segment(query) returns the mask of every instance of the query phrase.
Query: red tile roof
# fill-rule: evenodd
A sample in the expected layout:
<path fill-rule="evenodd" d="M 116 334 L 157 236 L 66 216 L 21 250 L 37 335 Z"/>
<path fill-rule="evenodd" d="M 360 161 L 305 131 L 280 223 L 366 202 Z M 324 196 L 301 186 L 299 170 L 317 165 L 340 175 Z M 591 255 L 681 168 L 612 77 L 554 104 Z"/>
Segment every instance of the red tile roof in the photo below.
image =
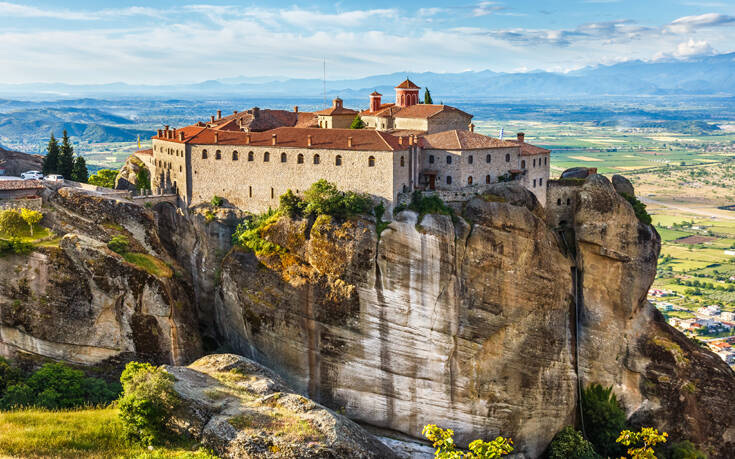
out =
<path fill-rule="evenodd" d="M 364 110 L 359 113 L 363 116 L 393 117 L 392 116 L 402 109 L 393 103 L 384 103 L 380 105 L 379 109 L 375 111 Z"/>
<path fill-rule="evenodd" d="M 542 154 L 549 154 L 550 150 L 527 143 L 516 140 L 507 140 L 520 145 L 521 147 L 521 156 L 532 156 Z"/>
<path fill-rule="evenodd" d="M 144 150 L 139 150 L 134 153 L 137 155 L 145 155 L 152 156 L 153 151 L 151 150 L 153 149 L 146 149 Z"/>
<path fill-rule="evenodd" d="M 415 84 L 408 79 L 406 79 L 406 80 L 394 88 L 405 89 L 420 89 L 420 87 Z"/>
<path fill-rule="evenodd" d="M 27 180 L 19 179 L 17 180 L 0 180 L 0 191 L 7 190 L 16 190 L 39 189 L 43 189 L 44 187 L 40 180 Z"/>
<path fill-rule="evenodd" d="M 277 143 L 273 148 L 307 148 L 308 134 L 313 138 L 311 148 L 320 149 L 354 150 L 363 151 L 396 151 L 406 150 L 407 146 L 398 144 L 398 138 L 387 133 L 368 129 L 357 130 L 283 127 L 263 132 L 222 131 L 194 126 L 189 126 L 176 131 L 173 139 L 162 138 L 161 140 L 177 143 L 212 145 L 272 146 L 272 136 L 277 135 Z M 352 147 L 348 148 L 348 137 L 352 137 Z M 184 133 L 183 143 L 179 138 L 180 131 Z M 218 137 L 217 145 L 213 140 L 216 133 Z M 248 134 L 250 138 L 250 143 L 246 143 Z M 153 139 L 160 139 L 156 135 Z"/>
<path fill-rule="evenodd" d="M 518 145 L 509 141 L 503 140 L 468 131 L 458 130 L 451 130 L 423 136 L 420 141 L 423 148 L 428 149 L 457 150 L 480 149 L 500 148 L 517 147 Z"/>
<path fill-rule="evenodd" d="M 374 96 L 382 96 L 382 94 L 378 93 L 380 92 L 375 91 L 369 95 Z"/>
<path fill-rule="evenodd" d="M 442 112 L 455 112 L 464 115 L 470 119 L 474 116 L 471 115 L 454 107 L 446 105 L 426 104 L 417 104 L 403 108 L 394 115 L 397 118 L 430 118 Z"/>
<path fill-rule="evenodd" d="M 330 107 L 330 108 L 315 112 L 313 114 L 326 116 L 341 115 L 357 115 L 358 111 L 341 107 Z"/>
<path fill-rule="evenodd" d="M 295 126 L 304 123 L 306 119 L 312 118 L 316 126 L 316 117 L 313 113 L 305 112 L 297 112 L 285 110 L 257 109 L 253 108 L 248 110 L 240 112 L 217 119 L 212 123 L 196 123 L 205 126 L 210 126 L 220 130 L 224 130 L 237 131 L 246 128 L 251 131 L 263 131 L 279 127 L 290 126 Z"/>

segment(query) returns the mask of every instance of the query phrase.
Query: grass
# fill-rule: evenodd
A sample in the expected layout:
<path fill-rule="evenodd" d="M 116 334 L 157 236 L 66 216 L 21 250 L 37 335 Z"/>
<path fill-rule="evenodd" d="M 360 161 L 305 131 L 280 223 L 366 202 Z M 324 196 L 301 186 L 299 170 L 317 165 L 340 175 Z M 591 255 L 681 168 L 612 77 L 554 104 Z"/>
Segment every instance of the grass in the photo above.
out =
<path fill-rule="evenodd" d="M 0 413 L 0 457 L 47 458 L 152 458 L 213 459 L 212 455 L 196 450 L 194 443 L 184 443 L 164 448 L 156 448 L 152 451 L 139 445 L 129 443 L 124 439 L 122 426 L 116 408 L 91 408 L 66 411 L 49 411 L 37 409 L 27 409 Z"/>
<path fill-rule="evenodd" d="M 18 236 L 22 242 L 31 243 L 44 239 L 51 238 L 54 234 L 50 229 L 39 225 L 34 225 L 34 230 L 32 236 L 29 228 L 24 226 L 22 230 L 20 231 Z M 8 240 L 12 238 L 12 236 L 0 230 L 0 239 L 4 239 Z"/>
<path fill-rule="evenodd" d="M 126 261 L 141 268 L 150 274 L 159 277 L 169 278 L 172 277 L 173 273 L 172 269 L 163 261 L 153 256 L 144 253 L 128 252 L 124 252 L 122 255 Z"/>

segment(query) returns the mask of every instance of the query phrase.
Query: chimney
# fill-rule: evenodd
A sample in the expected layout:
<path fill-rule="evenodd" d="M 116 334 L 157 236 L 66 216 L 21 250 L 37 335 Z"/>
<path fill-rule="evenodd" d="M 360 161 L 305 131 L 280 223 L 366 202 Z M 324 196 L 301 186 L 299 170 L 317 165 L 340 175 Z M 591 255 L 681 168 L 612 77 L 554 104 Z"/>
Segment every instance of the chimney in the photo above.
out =
<path fill-rule="evenodd" d="M 157 136 L 160 138 L 164 137 L 163 136 L 163 130 L 159 129 L 157 132 Z"/>
<path fill-rule="evenodd" d="M 597 174 L 597 169 L 596 167 L 594 168 L 588 168 L 588 175 L 592 175 Z"/>
<path fill-rule="evenodd" d="M 236 111 L 235 109 L 233 112 L 233 115 L 237 115 L 238 113 L 237 109 Z"/>
<path fill-rule="evenodd" d="M 307 135 L 307 146 L 310 147 L 312 146 L 312 135 Z"/>
<path fill-rule="evenodd" d="M 217 118 L 218 120 L 222 118 L 222 112 L 221 110 L 217 110 Z"/>
<path fill-rule="evenodd" d="M 167 131 L 169 130 L 169 125 L 165 125 L 164 130 Z"/>
<path fill-rule="evenodd" d="M 342 103 L 343 101 L 339 98 L 335 98 L 333 101 L 333 108 L 342 108 Z"/>
<path fill-rule="evenodd" d="M 259 114 L 259 107 L 253 107 L 252 109 L 252 113 L 254 118 L 258 118 Z"/>
<path fill-rule="evenodd" d="M 298 113 L 299 112 L 299 108 L 298 106 L 294 106 L 293 109 L 294 113 Z"/>
<path fill-rule="evenodd" d="M 382 95 L 376 91 L 374 91 L 370 96 L 370 112 L 374 112 L 378 111 L 381 105 L 381 97 Z"/>
<path fill-rule="evenodd" d="M 474 132 L 474 127 L 476 126 L 472 123 L 470 123 L 469 126 L 469 130 L 470 132 Z"/>
<path fill-rule="evenodd" d="M 517 132 L 517 140 L 520 142 L 524 142 L 524 138 L 525 134 L 523 132 L 519 132 L 518 134 Z"/>
<path fill-rule="evenodd" d="M 218 133 L 214 133 L 214 143 L 217 144 L 219 140 L 219 136 Z"/>
<path fill-rule="evenodd" d="M 272 134 L 272 145 L 277 145 L 277 134 Z"/>
<path fill-rule="evenodd" d="M 348 148 L 352 148 L 353 144 L 353 138 L 352 136 L 348 136 L 347 141 L 347 146 Z"/>
<path fill-rule="evenodd" d="M 175 129 L 167 131 L 167 138 L 172 139 L 174 138 L 174 135 Z"/>
<path fill-rule="evenodd" d="M 251 141 L 251 134 L 249 133 L 247 133 L 245 137 L 245 143 L 249 145 Z"/>
<path fill-rule="evenodd" d="M 398 139 L 398 141 L 399 145 L 403 145 L 403 136 L 399 136 Z"/>
<path fill-rule="evenodd" d="M 179 131 L 179 140 L 183 142 L 184 140 L 184 133 L 183 131 Z"/>
<path fill-rule="evenodd" d="M 215 117 L 213 114 L 211 117 L 211 121 L 209 122 L 214 123 L 215 119 Z"/>

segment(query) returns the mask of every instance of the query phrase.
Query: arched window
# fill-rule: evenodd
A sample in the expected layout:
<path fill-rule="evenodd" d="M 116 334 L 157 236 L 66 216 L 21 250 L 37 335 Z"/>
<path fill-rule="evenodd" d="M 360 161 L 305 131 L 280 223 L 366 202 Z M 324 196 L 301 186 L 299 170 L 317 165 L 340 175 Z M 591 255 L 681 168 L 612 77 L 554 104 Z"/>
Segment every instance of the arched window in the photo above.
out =
<path fill-rule="evenodd" d="M 221 151 L 219 150 L 217 150 L 215 154 L 215 158 L 216 160 L 220 160 L 221 158 Z"/>
<path fill-rule="evenodd" d="M 263 159 L 264 162 L 269 162 L 269 152 L 265 151 L 267 152 L 264 152 Z"/>
<path fill-rule="evenodd" d="M 470 155 L 468 158 L 468 164 L 473 164 L 473 155 Z"/>
<path fill-rule="evenodd" d="M 526 162 L 527 161 L 523 160 L 521 162 L 521 169 L 525 169 L 526 167 Z"/>
<path fill-rule="evenodd" d="M 571 202 L 570 198 L 567 198 L 566 204 L 569 206 L 571 203 Z"/>
<path fill-rule="evenodd" d="M 543 178 L 539 178 L 539 186 L 542 186 L 543 184 Z"/>
<path fill-rule="evenodd" d="M 561 199 L 557 199 L 557 205 L 561 205 Z"/>
<path fill-rule="evenodd" d="M 342 164 L 342 159 L 341 155 L 337 155 L 335 159 L 335 165 L 337 166 L 341 166 Z"/>
<path fill-rule="evenodd" d="M 202 151 L 202 159 L 207 159 L 207 150 L 205 149 L 203 150 Z"/>
<path fill-rule="evenodd" d="M 536 185 L 537 180 L 535 179 L 533 179 L 533 185 L 532 185 L 535 189 Z"/>
<path fill-rule="evenodd" d="M 401 156 L 400 161 L 400 165 L 401 167 L 405 167 L 405 160 L 403 156 Z"/>
<path fill-rule="evenodd" d="M 544 158 L 544 165 L 547 165 L 547 158 Z"/>
<path fill-rule="evenodd" d="M 429 162 L 430 164 L 434 164 L 434 157 L 435 156 L 431 155 L 429 157 Z"/>
<path fill-rule="evenodd" d="M 447 185 L 451 185 L 452 183 L 452 177 L 447 175 L 446 180 Z"/>
<path fill-rule="evenodd" d="M 533 159 L 533 166 L 535 169 L 536 165 L 536 159 Z"/>
<path fill-rule="evenodd" d="M 248 161 L 254 161 L 254 154 L 251 150 L 249 153 L 248 151 Z"/>
<path fill-rule="evenodd" d="M 237 161 L 239 159 L 239 155 L 237 151 L 236 150 L 232 152 L 232 159 L 233 161 Z"/>
<path fill-rule="evenodd" d="M 510 154 L 506 154 L 506 158 L 505 156 L 506 162 L 510 162 Z"/>
<path fill-rule="evenodd" d="M 468 185 L 472 185 L 473 183 L 473 177 L 471 176 L 469 176 L 467 181 Z"/>
<path fill-rule="evenodd" d="M 313 158 L 313 164 L 317 165 L 320 164 L 320 158 L 319 154 L 315 154 Z"/>
<path fill-rule="evenodd" d="M 285 153 L 281 153 L 281 162 L 283 163 L 287 162 L 287 154 Z"/>
<path fill-rule="evenodd" d="M 368 166 L 370 167 L 374 167 L 375 165 L 375 158 L 374 156 L 370 156 L 368 159 Z"/>
<path fill-rule="evenodd" d="M 492 155 L 488 154 L 486 156 L 486 163 L 491 163 L 491 156 Z"/>
<path fill-rule="evenodd" d="M 486 175 L 486 184 L 490 184 L 491 182 L 491 177 L 490 175 Z"/>
<path fill-rule="evenodd" d="M 448 156 L 447 154 L 446 161 L 447 164 L 451 164 L 452 162 L 452 158 L 449 154 Z"/>
<path fill-rule="evenodd" d="M 299 164 L 303 164 L 304 162 L 304 155 L 302 154 L 298 154 L 297 159 L 297 163 Z"/>

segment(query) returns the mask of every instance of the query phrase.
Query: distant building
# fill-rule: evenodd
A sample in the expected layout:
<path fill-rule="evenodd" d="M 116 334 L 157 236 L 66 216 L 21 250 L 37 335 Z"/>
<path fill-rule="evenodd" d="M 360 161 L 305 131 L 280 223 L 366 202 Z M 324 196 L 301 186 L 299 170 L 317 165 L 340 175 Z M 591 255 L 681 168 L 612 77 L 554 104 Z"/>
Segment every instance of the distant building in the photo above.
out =
<path fill-rule="evenodd" d="M 0 181 L 0 208 L 5 208 L 24 207 L 35 208 L 40 207 L 41 203 L 40 193 L 44 189 L 44 185 L 38 180 L 24 180 L 20 178 L 12 177 L 3 177 Z"/>

